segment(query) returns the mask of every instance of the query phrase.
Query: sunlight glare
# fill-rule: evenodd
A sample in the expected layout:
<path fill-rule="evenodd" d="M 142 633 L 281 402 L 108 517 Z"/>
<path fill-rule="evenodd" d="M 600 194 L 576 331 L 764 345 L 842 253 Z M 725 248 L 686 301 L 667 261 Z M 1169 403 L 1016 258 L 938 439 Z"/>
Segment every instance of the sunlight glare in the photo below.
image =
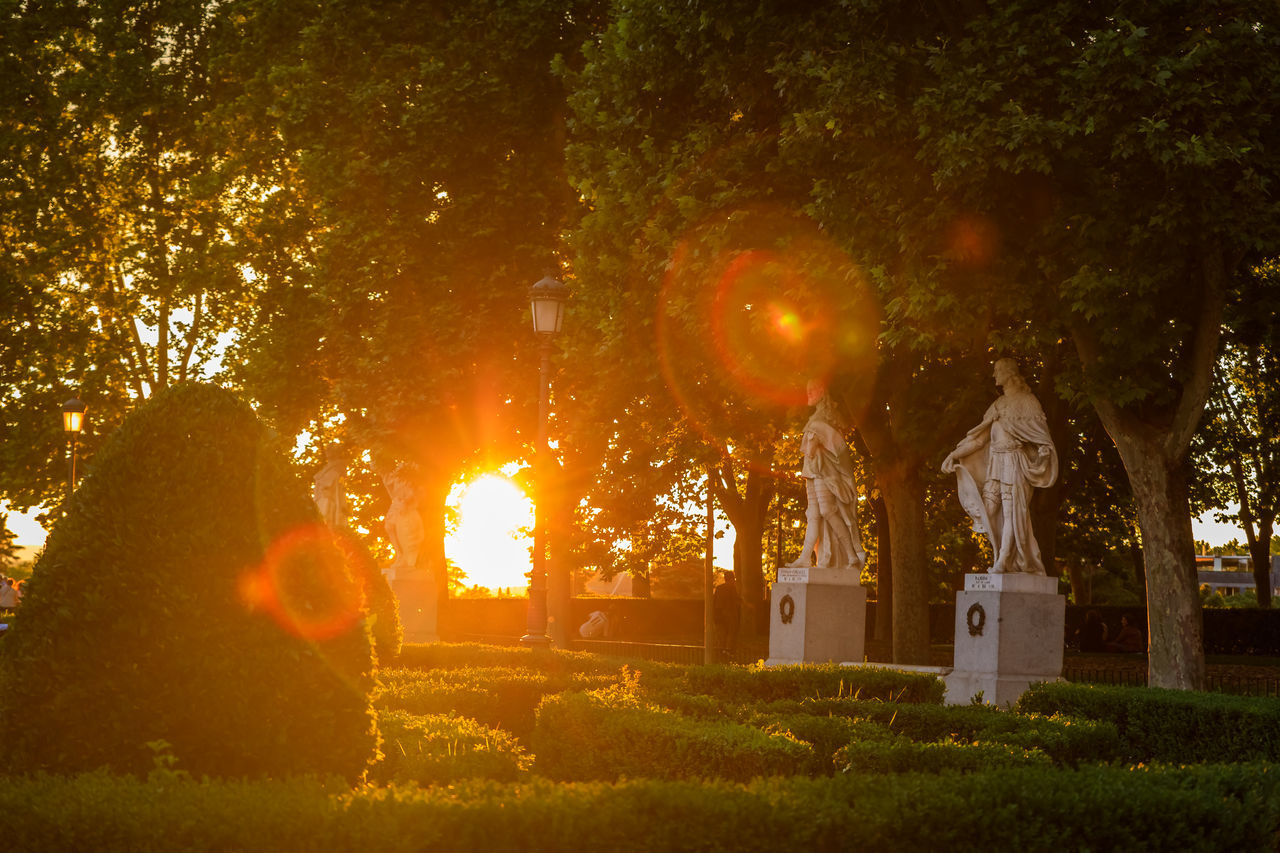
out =
<path fill-rule="evenodd" d="M 530 532 L 534 522 L 533 504 L 520 488 L 508 478 L 495 474 L 486 474 L 474 480 L 462 491 L 458 500 L 459 525 L 446 538 L 446 554 L 466 575 L 464 581 L 467 586 L 482 586 L 494 591 L 509 588 L 516 594 L 523 594 L 528 584 L 526 574 L 530 569 Z"/>

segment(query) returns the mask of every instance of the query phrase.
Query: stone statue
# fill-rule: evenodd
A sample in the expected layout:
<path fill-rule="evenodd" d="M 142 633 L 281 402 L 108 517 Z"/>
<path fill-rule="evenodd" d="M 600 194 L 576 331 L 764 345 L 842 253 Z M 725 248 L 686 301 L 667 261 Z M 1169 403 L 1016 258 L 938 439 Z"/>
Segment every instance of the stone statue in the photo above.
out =
<path fill-rule="evenodd" d="M 987 534 L 994 554 L 992 573 L 1021 572 L 1044 575 L 1045 570 L 1031 524 L 1030 513 L 1031 488 L 1048 488 L 1057 480 L 1058 460 L 1042 407 L 1022 377 L 1014 360 L 1003 357 L 994 363 L 994 381 L 1004 392 L 988 409 L 981 423 L 970 431 L 942 463 L 943 472 L 955 472 L 960 502 L 972 519 L 974 532 Z"/>
<path fill-rule="evenodd" d="M 851 454 L 840 429 L 841 423 L 835 404 L 820 383 L 810 382 L 808 401 L 816 407 L 805 426 L 801 446 L 803 456 L 802 473 L 806 486 L 806 534 L 800 557 L 792 566 L 808 566 L 812 555 L 814 567 L 862 569 L 866 556 L 861 543 L 856 510 L 857 493 Z"/>
<path fill-rule="evenodd" d="M 396 556 L 389 569 L 407 572 L 419 567 L 419 555 L 425 535 L 425 529 L 420 513 L 416 490 L 409 475 L 410 469 L 406 463 L 401 463 L 397 466 L 380 471 L 383 483 L 392 501 L 385 518 L 385 529 Z"/>
<path fill-rule="evenodd" d="M 313 498 L 326 525 L 335 530 L 344 528 L 348 525 L 346 519 L 347 513 L 343 482 L 348 461 L 347 455 L 337 443 L 326 448 L 324 465 L 313 479 Z"/>

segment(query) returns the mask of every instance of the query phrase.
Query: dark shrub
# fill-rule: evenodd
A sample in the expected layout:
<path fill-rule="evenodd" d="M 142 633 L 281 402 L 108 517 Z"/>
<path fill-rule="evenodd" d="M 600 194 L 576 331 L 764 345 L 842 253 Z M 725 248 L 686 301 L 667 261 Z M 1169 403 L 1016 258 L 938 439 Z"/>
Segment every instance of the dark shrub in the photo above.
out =
<path fill-rule="evenodd" d="M 210 385 L 184 384 L 162 393 L 128 417 L 102 450 L 64 517 L 54 528 L 30 583 L 22 618 L 0 659 L 0 728 L 5 734 L 0 759 L 10 771 L 79 771 L 104 766 L 130 773 L 151 768 L 154 749 L 170 750 L 179 768 L 193 773 L 229 776 L 316 772 L 358 777 L 377 753 L 375 720 L 368 696 L 372 683 L 372 656 L 357 589 L 340 551 L 321 525 L 308 493 L 267 428 L 233 395 Z"/>

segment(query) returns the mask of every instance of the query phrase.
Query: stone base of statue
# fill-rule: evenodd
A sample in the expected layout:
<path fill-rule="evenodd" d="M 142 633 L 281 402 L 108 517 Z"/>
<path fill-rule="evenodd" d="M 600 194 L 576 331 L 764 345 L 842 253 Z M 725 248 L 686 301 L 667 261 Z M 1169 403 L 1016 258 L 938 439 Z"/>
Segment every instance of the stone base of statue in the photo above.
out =
<path fill-rule="evenodd" d="M 780 567 L 770 594 L 771 616 L 767 665 L 837 662 L 862 662 L 864 655 L 866 608 L 866 591 L 860 581 L 860 569 L 852 566 L 841 569 L 798 567 Z"/>
<path fill-rule="evenodd" d="M 439 641 L 438 630 L 437 587 L 432 573 L 425 570 L 400 568 L 391 570 L 392 577 L 391 588 L 398 601 L 399 614 L 403 630 L 404 643 L 430 643 Z"/>
<path fill-rule="evenodd" d="M 945 676 L 946 690 L 945 701 L 949 704 L 969 704 L 980 693 L 982 702 L 1000 707 L 1011 706 L 1032 683 L 1059 681 L 1062 672 L 1065 622 L 1065 597 L 1057 593 L 1058 578 L 1021 573 L 972 573 L 965 576 L 965 589 L 957 593 L 954 668 Z"/>

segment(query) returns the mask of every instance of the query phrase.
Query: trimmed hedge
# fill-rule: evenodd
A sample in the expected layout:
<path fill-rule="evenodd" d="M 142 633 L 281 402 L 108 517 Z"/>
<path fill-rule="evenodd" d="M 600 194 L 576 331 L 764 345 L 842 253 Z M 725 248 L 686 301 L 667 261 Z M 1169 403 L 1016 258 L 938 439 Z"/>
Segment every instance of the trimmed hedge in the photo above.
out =
<path fill-rule="evenodd" d="M 739 703 L 761 702 L 801 698 L 842 698 L 877 699 L 896 702 L 942 704 L 945 686 L 935 675 L 876 668 L 852 668 L 831 664 L 792 665 L 768 667 L 758 664 L 749 667 L 712 665 L 656 670 L 653 676 L 646 672 L 646 685 L 654 689 L 706 695 Z"/>
<path fill-rule="evenodd" d="M 467 778 L 483 778 L 501 782 L 515 781 L 526 776 L 533 759 L 509 733 L 484 726 L 474 720 L 450 714 L 417 716 L 400 711 L 388 711 L 379 715 L 379 729 L 383 736 L 383 759 L 370 771 L 371 780 L 378 782 L 415 783 L 421 785 L 448 783 Z"/>
<path fill-rule="evenodd" d="M 806 772 L 815 766 L 815 753 L 810 746 L 786 735 L 772 735 L 753 727 L 730 722 L 711 722 L 692 719 L 643 703 L 628 694 L 625 688 L 591 694 L 571 693 L 545 698 L 540 706 L 532 742 L 538 772 L 552 779 L 572 781 L 615 780 L 620 778 L 699 779 L 714 778 L 744 781 L 764 775 L 788 775 Z"/>
<path fill-rule="evenodd" d="M 184 383 L 159 394 L 129 415 L 104 447 L 49 538 L 24 596 L 23 611 L 0 655 L 0 763 L 11 772 L 89 770 L 104 766 L 125 772 L 146 773 L 157 751 L 192 773 L 233 776 L 317 772 L 359 777 L 376 756 L 377 734 L 370 699 L 373 659 L 358 587 L 278 440 L 245 403 L 214 386 Z"/>
<path fill-rule="evenodd" d="M 1016 707 L 1021 713 L 1056 714 L 1109 722 L 1117 728 L 1125 758 L 1134 761 L 1163 761 L 1176 763 L 1268 761 L 1280 761 L 1280 700 L 1147 688 L 1047 683 L 1034 685 L 1019 699 Z"/>
<path fill-rule="evenodd" d="M 95 775 L 6 780 L 0 787 L 0 833 L 9 849 L 33 853 L 92 850 L 96 853 L 160 853 L 176 849 L 257 851 L 304 850 L 326 853 L 486 851 L 532 853 L 590 848 L 622 853 L 732 849 L 744 853 L 865 850 L 1054 853 L 1069 850 L 1271 851 L 1280 825 L 1280 769 L 1273 765 L 1239 765 L 1222 767 L 1140 768 L 1092 767 L 1069 771 L 1022 766 L 968 774 L 872 776 L 850 773 L 822 779 L 764 779 L 743 785 L 638 780 L 619 784 L 558 784 L 536 779 L 511 785 L 469 781 L 445 788 L 362 788 L 351 791 L 306 780 L 271 783 L 196 782 L 160 772 L 145 780 Z"/>
<path fill-rule="evenodd" d="M 617 680 L 619 674 L 549 673 L 515 667 L 472 667 L 444 670 L 414 670 L 401 668 L 380 671 L 373 699 L 375 707 L 385 710 L 401 710 L 417 715 L 456 713 L 492 727 L 503 729 L 520 737 L 527 737 L 534 729 L 536 709 L 544 696 L 572 689 L 584 690 L 608 685 Z"/>

